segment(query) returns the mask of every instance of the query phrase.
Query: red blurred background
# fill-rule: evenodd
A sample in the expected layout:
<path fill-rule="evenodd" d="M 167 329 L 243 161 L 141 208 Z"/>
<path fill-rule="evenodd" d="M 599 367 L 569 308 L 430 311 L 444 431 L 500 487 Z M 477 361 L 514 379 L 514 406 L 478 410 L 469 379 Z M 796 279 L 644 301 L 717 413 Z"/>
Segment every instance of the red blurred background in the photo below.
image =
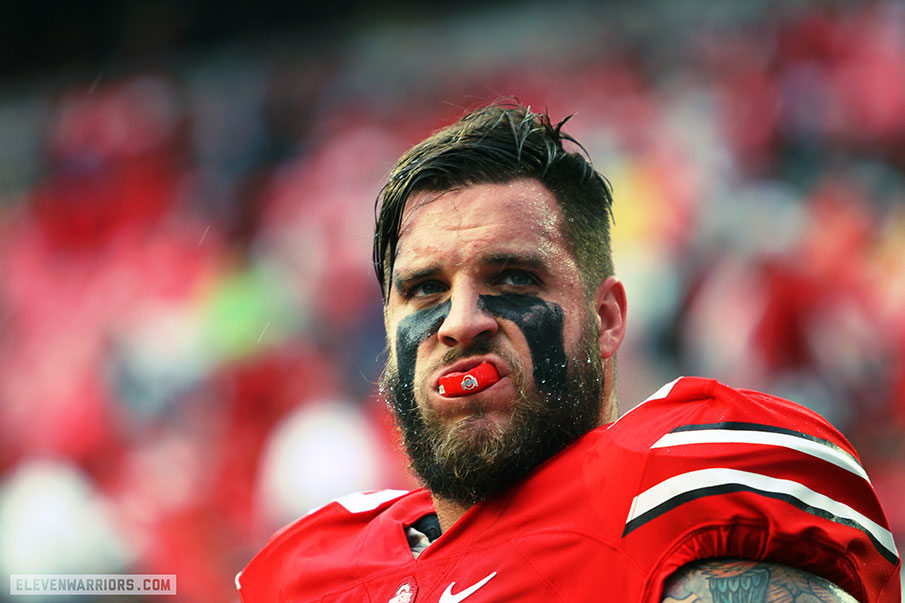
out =
<path fill-rule="evenodd" d="M 678 375 L 699 374 L 789 397 L 825 414 L 858 448 L 901 546 L 905 538 L 905 8 L 898 2 L 724 3 L 699 1 L 685 3 L 510 5 L 425 10 L 399 1 L 381 12 L 360 4 L 283 14 L 234 5 L 128 3 L 39 16 L 6 33 L 0 85 L 0 573 L 177 573 L 180 601 L 235 601 L 233 576 L 276 528 L 336 496 L 363 489 L 412 487 L 375 386 L 384 357 L 381 305 L 369 258 L 374 199 L 394 159 L 428 132 L 458 117 L 465 109 L 509 94 L 558 118 L 575 113 L 568 127 L 615 186 L 615 264 L 629 291 L 630 333 L 619 359 L 619 396 L 623 412 Z"/>

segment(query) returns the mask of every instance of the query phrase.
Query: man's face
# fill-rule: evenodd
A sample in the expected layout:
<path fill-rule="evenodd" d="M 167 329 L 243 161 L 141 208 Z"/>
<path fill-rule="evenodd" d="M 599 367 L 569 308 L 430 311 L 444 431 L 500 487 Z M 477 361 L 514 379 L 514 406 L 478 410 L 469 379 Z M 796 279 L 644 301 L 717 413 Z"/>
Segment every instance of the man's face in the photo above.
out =
<path fill-rule="evenodd" d="M 539 463 L 600 423 L 603 379 L 595 303 L 585 295 L 579 269 L 560 230 L 561 212 L 552 193 L 534 179 L 522 179 L 503 184 L 480 184 L 441 193 L 419 193 L 410 198 L 405 210 L 385 313 L 390 355 L 383 382 L 384 392 L 395 409 L 412 466 L 433 494 L 468 506 L 519 480 Z M 451 372 L 465 372 L 485 361 L 493 364 L 501 379 L 476 393 L 453 397 L 439 393 L 439 378 Z"/>

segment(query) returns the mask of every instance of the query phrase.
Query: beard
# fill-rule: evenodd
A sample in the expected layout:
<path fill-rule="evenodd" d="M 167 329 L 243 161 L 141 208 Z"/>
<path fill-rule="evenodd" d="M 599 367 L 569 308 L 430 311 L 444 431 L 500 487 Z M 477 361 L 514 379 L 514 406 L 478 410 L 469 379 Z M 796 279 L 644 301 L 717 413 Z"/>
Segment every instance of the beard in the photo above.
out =
<path fill-rule="evenodd" d="M 599 425 L 603 402 L 604 372 L 597 344 L 597 325 L 586 324 L 575 353 L 569 358 L 565 379 L 554 389 L 540 391 L 535 383 L 529 381 L 519 363 L 487 342 L 480 342 L 467 348 L 450 353 L 442 362 L 449 363 L 457 359 L 489 353 L 500 355 L 512 369 L 511 375 L 517 394 L 512 403 L 509 421 L 501 425 L 489 419 L 478 405 L 471 416 L 451 424 L 444 423 L 428 404 L 418 402 L 417 387 L 407 387 L 401 383 L 395 362 L 389 362 L 381 378 L 381 391 L 392 408 L 413 473 L 433 495 L 468 507 L 505 490 L 525 477 L 540 464 Z"/>

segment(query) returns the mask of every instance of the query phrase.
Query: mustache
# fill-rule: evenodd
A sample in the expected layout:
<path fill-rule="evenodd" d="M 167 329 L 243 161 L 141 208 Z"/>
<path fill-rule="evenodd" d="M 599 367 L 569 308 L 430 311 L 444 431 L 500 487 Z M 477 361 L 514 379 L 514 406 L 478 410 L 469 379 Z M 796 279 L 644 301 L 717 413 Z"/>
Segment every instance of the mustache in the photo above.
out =
<path fill-rule="evenodd" d="M 492 353 L 500 353 L 489 341 L 483 340 L 473 343 L 465 348 L 451 348 L 446 351 L 438 362 L 441 365 L 446 365 L 461 359 Z"/>
<path fill-rule="evenodd" d="M 482 340 L 473 343 L 466 347 L 462 348 L 457 347 L 447 350 L 435 364 L 429 368 L 428 372 L 467 358 L 492 354 L 499 356 L 508 367 L 513 376 L 517 377 L 517 382 L 521 382 L 524 369 L 516 357 L 512 354 L 501 349 L 488 340 Z"/>

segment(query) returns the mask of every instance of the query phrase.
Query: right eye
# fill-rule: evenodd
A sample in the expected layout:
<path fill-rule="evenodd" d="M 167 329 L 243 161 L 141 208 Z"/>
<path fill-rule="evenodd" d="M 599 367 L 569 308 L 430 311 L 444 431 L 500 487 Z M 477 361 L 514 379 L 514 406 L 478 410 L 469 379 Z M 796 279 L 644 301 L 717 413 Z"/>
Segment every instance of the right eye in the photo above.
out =
<path fill-rule="evenodd" d="M 428 280 L 417 284 L 408 289 L 407 293 L 408 297 L 418 298 L 425 297 L 441 293 L 445 290 L 445 286 L 441 282 L 434 280 Z"/>

